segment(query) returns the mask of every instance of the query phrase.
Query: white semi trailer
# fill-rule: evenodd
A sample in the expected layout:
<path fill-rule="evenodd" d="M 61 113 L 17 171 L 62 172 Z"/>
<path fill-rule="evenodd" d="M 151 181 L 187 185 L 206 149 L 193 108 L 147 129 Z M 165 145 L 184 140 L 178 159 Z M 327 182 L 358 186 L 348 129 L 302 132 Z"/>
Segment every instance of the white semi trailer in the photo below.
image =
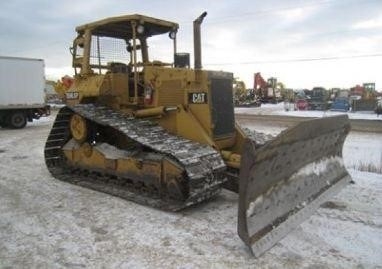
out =
<path fill-rule="evenodd" d="M 13 57 L 8 57 L 0 56 L 0 126 L 3 127 L 16 128 L 16 129 L 25 127 L 28 121 L 31 122 L 35 119 L 39 119 L 40 117 L 49 115 L 50 111 L 49 106 L 46 105 L 44 97 L 45 80 L 44 67 L 44 61 L 41 59 L 36 59 Z"/>

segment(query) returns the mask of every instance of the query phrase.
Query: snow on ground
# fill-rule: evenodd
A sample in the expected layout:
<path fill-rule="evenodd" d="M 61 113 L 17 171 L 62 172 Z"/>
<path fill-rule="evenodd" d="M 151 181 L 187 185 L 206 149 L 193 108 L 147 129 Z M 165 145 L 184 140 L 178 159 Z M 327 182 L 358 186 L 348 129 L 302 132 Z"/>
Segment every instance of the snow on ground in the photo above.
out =
<path fill-rule="evenodd" d="M 350 168 L 357 167 L 361 165 L 367 166 L 369 164 L 378 168 L 382 168 L 382 133 L 369 133 L 351 132 L 348 136 L 344 146 L 343 154 L 346 166 Z"/>
<path fill-rule="evenodd" d="M 48 120 L 34 123 L 21 130 L 0 129 L 0 268 L 311 268 L 382 268 L 382 175 L 349 170 L 356 184 L 351 184 L 310 218 L 258 259 L 253 258 L 237 235 L 236 227 L 237 209 L 237 195 L 226 191 L 210 202 L 176 213 L 164 212 L 56 180 L 48 173 L 43 160 L 43 146 L 52 122 Z M 357 133 L 348 137 L 344 148 L 345 162 L 353 161 L 353 153 L 365 152 L 363 156 L 376 152 L 380 153 L 380 147 L 368 147 L 369 134 Z"/>
<path fill-rule="evenodd" d="M 382 167 L 382 134 L 378 133 L 371 133 L 351 132 L 345 142 L 343 154 L 345 162 L 348 168 L 353 168 L 362 165 L 372 165 L 376 167 Z M 264 104 L 260 107 L 246 108 L 235 108 L 235 113 L 241 114 L 258 115 L 279 115 L 286 116 L 309 117 L 323 117 L 347 114 L 350 119 L 381 120 L 382 124 L 382 116 L 378 117 L 373 111 L 357 112 L 353 113 L 353 112 L 321 111 L 285 111 L 283 102 L 278 104 Z M 287 127 L 275 126 L 271 126 L 261 123 L 255 123 L 243 125 L 249 129 L 274 135 L 277 135 Z"/>
<path fill-rule="evenodd" d="M 285 103 L 279 103 L 277 104 L 262 104 L 261 107 L 243 108 L 235 108 L 235 113 L 242 114 L 268 115 L 282 115 L 286 116 L 309 117 L 322 117 L 339 115 L 343 114 L 347 114 L 350 119 L 355 119 L 376 120 L 382 120 L 382 116 L 377 117 L 377 114 L 372 111 L 347 112 L 331 111 L 330 110 L 326 111 L 311 110 L 307 111 L 294 111 L 292 105 L 288 111 L 285 110 Z"/>
<path fill-rule="evenodd" d="M 371 165 L 375 167 L 382 167 L 382 133 L 350 132 L 347 137 L 344 144 L 343 153 L 344 160 L 347 168 L 351 168 L 358 167 L 362 165 L 366 166 Z M 242 126 L 248 128 L 248 129 L 269 134 L 276 136 L 282 131 L 286 129 L 286 127 L 281 127 L 269 126 L 263 123 L 251 123 Z"/>

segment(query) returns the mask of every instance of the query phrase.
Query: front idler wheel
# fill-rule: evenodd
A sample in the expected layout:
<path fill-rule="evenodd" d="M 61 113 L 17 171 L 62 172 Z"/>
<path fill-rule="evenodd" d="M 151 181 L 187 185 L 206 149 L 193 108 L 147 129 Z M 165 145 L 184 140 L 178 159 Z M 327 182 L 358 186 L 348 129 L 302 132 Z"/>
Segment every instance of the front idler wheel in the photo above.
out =
<path fill-rule="evenodd" d="M 73 138 L 79 143 L 83 143 L 87 139 L 88 135 L 87 124 L 86 119 L 77 114 L 75 114 L 71 117 L 70 122 L 70 131 Z"/>

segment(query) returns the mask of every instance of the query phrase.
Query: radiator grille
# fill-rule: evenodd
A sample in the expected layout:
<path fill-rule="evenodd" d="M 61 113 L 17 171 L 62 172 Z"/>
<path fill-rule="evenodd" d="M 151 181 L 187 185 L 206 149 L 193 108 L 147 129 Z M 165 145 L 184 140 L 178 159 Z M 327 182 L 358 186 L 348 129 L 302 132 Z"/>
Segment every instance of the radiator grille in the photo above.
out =
<path fill-rule="evenodd" d="M 210 73 L 211 89 L 211 111 L 212 121 L 215 127 L 213 133 L 215 138 L 225 137 L 231 135 L 235 132 L 234 107 L 233 103 L 232 80 L 232 73 Z"/>

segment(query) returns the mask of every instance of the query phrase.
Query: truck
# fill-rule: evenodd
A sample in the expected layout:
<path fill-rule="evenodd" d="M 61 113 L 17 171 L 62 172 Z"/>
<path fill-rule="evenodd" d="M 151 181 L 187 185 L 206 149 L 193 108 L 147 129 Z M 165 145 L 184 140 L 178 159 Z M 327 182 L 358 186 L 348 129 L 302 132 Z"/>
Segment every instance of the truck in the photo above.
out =
<path fill-rule="evenodd" d="M 310 98 L 308 99 L 309 107 L 310 110 L 327 110 L 329 107 L 329 94 L 327 90 L 325 88 L 321 87 L 314 87 L 311 92 Z"/>
<path fill-rule="evenodd" d="M 335 111 L 341 111 L 345 112 L 349 111 L 350 107 L 350 105 L 349 98 L 345 97 L 337 97 L 332 104 L 330 110 Z"/>
<path fill-rule="evenodd" d="M 34 119 L 38 119 L 43 116 L 48 116 L 50 113 L 50 107 L 46 105 L 44 98 L 45 79 L 44 70 L 44 61 L 40 59 L 23 58 L 17 57 L 0 56 L 0 127 L 5 127 L 17 129 L 24 128 L 28 122 L 32 122 Z"/>

